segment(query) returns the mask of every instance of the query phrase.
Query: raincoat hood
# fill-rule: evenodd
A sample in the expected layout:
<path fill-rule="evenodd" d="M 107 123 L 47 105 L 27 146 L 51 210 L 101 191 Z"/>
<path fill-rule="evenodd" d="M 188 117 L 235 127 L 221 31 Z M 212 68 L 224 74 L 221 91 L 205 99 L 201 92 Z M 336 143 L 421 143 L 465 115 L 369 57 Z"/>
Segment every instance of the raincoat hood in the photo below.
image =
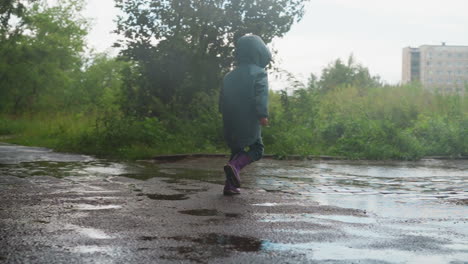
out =
<path fill-rule="evenodd" d="M 235 57 L 238 64 L 254 64 L 262 68 L 264 68 L 268 65 L 271 60 L 272 55 L 268 48 L 260 37 L 255 35 L 246 35 L 238 39 L 236 44 Z"/>

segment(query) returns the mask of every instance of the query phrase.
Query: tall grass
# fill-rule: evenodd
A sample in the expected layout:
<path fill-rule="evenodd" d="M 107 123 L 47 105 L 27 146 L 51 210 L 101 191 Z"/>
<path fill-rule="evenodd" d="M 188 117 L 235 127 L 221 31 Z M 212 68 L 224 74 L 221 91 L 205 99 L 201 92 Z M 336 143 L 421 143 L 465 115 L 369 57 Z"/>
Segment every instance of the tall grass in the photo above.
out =
<path fill-rule="evenodd" d="M 23 116 L 14 118 L 10 116 L 0 116 L 0 135 L 9 135 L 13 137 L 4 137 L 2 141 L 10 143 L 31 146 L 41 146 L 51 148 L 57 151 L 70 152 L 76 152 L 114 158 L 135 159 L 147 158 L 161 154 L 168 154 L 198 152 L 226 152 L 219 140 L 213 140 L 213 137 L 220 137 L 220 129 L 212 131 L 207 131 L 207 127 L 199 124 L 200 120 L 194 120 L 177 124 L 172 124 L 167 121 L 161 121 L 156 118 L 138 118 L 124 115 L 118 112 L 111 114 L 107 113 L 77 114 L 63 113 L 52 115 L 46 115 L 40 114 Z"/>
<path fill-rule="evenodd" d="M 31 146 L 44 146 L 62 150 L 62 146 L 68 144 L 74 140 L 75 138 L 89 130 L 93 125 L 94 120 L 93 116 L 77 114 L 62 113 L 56 114 L 43 114 L 45 113 L 33 114 L 29 113 L 21 116 L 15 116 L 15 117 L 4 115 L 0 117 L 0 135 L 12 135 L 13 137 L 8 139 L 7 142 Z"/>
<path fill-rule="evenodd" d="M 338 155 L 356 159 L 417 159 L 425 156 L 439 155 L 456 157 L 468 155 L 468 96 L 435 94 L 426 91 L 415 85 L 372 88 L 364 88 L 349 86 L 338 88 L 323 94 L 312 90 L 299 90 L 291 95 L 272 91 L 270 99 L 270 114 L 271 126 L 262 130 L 267 153 L 282 155 L 294 154 L 305 155 Z M 151 117 L 141 118 L 125 115 L 113 108 L 113 111 L 96 111 L 84 114 L 67 112 L 51 114 L 41 113 L 23 115 L 19 117 L 0 116 L 0 135 L 15 135 L 5 141 L 18 144 L 50 147 L 60 151 L 68 151 L 95 154 L 102 156 L 135 159 L 146 158 L 160 154 L 206 152 L 224 153 L 228 151 L 222 139 L 222 127 L 220 115 L 212 110 L 195 112 L 190 119 L 178 117 L 169 113 L 159 118 Z"/>
<path fill-rule="evenodd" d="M 468 116 L 467 97 L 459 95 L 446 95 L 430 93 L 415 85 L 391 86 L 363 89 L 359 87 L 348 86 L 339 88 L 324 94 L 318 94 L 313 91 L 308 91 L 291 96 L 288 107 L 283 106 L 278 109 L 282 117 L 289 117 L 287 121 L 280 121 L 273 125 L 272 131 L 268 132 L 266 136 L 267 142 L 275 152 L 307 154 L 321 154 L 342 155 L 352 158 L 385 159 L 416 159 L 429 155 L 460 156 L 468 154 Z M 301 100 L 305 96 L 310 98 L 309 103 L 317 105 L 312 112 L 311 107 L 293 103 Z M 312 125 L 306 123 L 307 119 L 313 119 Z"/>

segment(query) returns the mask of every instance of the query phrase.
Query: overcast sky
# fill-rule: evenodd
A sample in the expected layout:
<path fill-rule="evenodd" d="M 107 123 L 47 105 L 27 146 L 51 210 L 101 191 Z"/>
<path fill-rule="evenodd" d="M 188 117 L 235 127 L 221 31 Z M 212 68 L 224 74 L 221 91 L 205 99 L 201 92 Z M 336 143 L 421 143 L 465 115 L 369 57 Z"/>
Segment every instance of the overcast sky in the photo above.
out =
<path fill-rule="evenodd" d="M 347 59 L 349 55 L 353 54 L 357 61 L 370 69 L 371 74 L 380 76 L 386 82 L 392 84 L 400 82 L 401 76 L 401 54 L 402 48 L 409 46 L 415 47 L 426 44 L 435 45 L 445 42 L 449 45 L 468 45 L 468 0 L 314 0 L 310 0 L 306 7 L 306 14 L 298 24 L 293 25 L 292 29 L 281 39 L 276 39 L 271 45 L 278 50 L 278 58 L 281 62 L 280 67 L 294 74 L 301 80 L 306 80 L 310 73 L 320 75 L 321 70 L 332 61 L 338 58 Z M 93 19 L 93 26 L 89 36 L 89 44 L 98 51 L 104 51 L 109 48 L 117 37 L 110 33 L 115 27 L 114 19 L 119 11 L 114 8 L 113 0 L 88 0 L 88 6 L 84 15 Z"/>

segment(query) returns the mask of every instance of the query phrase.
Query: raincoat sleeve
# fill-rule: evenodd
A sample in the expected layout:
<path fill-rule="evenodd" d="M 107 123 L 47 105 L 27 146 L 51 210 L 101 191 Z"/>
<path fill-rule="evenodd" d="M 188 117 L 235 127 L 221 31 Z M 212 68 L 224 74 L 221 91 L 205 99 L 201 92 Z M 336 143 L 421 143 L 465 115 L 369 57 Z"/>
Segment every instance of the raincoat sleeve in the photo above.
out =
<path fill-rule="evenodd" d="M 267 74 L 264 70 L 257 75 L 254 86 L 255 91 L 255 95 L 256 113 L 258 118 L 261 118 L 268 117 L 268 79 Z"/>

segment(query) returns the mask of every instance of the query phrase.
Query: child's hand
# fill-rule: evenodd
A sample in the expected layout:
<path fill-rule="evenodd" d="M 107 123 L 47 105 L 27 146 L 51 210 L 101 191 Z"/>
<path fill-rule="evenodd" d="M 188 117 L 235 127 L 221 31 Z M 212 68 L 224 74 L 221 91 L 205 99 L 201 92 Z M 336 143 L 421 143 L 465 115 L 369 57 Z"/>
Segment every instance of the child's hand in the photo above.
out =
<path fill-rule="evenodd" d="M 264 117 L 265 118 L 260 118 L 260 121 L 259 119 L 261 126 L 267 126 L 269 125 L 269 121 L 268 118 Z"/>

